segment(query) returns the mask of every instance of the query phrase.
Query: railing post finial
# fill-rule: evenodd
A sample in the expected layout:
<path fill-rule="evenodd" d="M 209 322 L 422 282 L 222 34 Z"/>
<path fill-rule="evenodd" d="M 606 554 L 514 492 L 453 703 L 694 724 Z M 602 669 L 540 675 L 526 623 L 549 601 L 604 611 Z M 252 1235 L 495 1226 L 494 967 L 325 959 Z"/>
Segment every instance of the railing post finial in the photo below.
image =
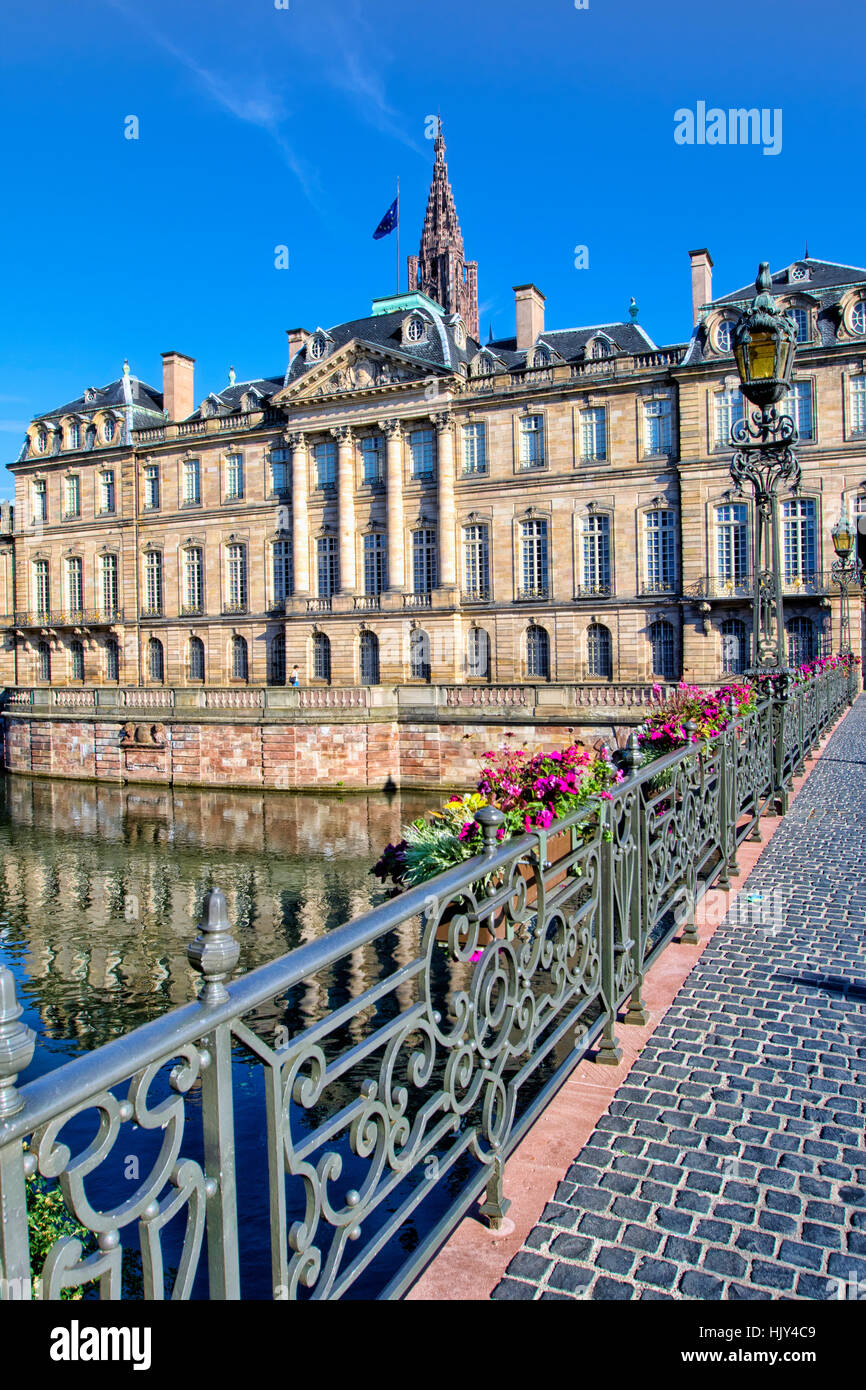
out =
<path fill-rule="evenodd" d="M 14 977 L 8 968 L 0 966 L 0 1120 L 4 1120 L 18 1112 L 24 1105 L 23 1097 L 16 1091 L 15 1082 L 18 1075 L 26 1069 L 32 1058 L 35 1045 L 35 1032 L 19 1021 L 23 1010 L 17 999 Z"/>
<path fill-rule="evenodd" d="M 624 770 L 629 777 L 634 773 L 639 764 L 641 756 L 641 748 L 637 730 L 633 729 L 620 756 Z"/>
<path fill-rule="evenodd" d="M 205 978 L 205 983 L 198 1001 L 205 1005 L 212 1005 L 224 1002 L 229 997 L 224 982 L 236 966 L 240 955 L 240 944 L 234 939 L 228 916 L 225 896 L 221 890 L 213 888 L 204 895 L 202 917 L 199 925 L 199 934 L 189 945 L 187 951 L 189 961 Z"/>
<path fill-rule="evenodd" d="M 475 821 L 481 827 L 483 839 L 483 849 L 486 854 L 492 854 L 497 847 L 499 829 L 505 825 L 506 819 L 502 811 L 494 806 L 489 805 L 481 808 L 476 812 Z"/>

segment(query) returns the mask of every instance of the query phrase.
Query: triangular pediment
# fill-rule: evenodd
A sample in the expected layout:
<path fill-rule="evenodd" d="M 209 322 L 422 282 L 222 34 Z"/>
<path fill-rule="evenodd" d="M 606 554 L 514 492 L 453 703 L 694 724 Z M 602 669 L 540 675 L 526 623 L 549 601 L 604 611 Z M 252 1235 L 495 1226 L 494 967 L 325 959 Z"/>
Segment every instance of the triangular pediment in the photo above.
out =
<path fill-rule="evenodd" d="M 282 388 L 272 399 L 272 405 L 290 401 L 319 399 L 356 393 L 384 393 L 415 386 L 429 380 L 430 376 L 450 376 L 454 373 L 440 364 L 421 362 L 409 356 L 360 339 L 353 339 L 338 351 L 312 366 Z"/>

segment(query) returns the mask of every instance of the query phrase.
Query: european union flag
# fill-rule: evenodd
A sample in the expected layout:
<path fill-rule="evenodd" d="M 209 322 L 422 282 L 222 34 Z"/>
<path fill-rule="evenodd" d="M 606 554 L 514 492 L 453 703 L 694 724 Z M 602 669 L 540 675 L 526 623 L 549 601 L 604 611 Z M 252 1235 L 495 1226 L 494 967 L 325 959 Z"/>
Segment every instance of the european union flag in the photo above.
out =
<path fill-rule="evenodd" d="M 392 232 L 398 226 L 398 209 L 399 195 L 393 202 L 383 217 L 373 234 L 373 239 L 380 239 Z"/>

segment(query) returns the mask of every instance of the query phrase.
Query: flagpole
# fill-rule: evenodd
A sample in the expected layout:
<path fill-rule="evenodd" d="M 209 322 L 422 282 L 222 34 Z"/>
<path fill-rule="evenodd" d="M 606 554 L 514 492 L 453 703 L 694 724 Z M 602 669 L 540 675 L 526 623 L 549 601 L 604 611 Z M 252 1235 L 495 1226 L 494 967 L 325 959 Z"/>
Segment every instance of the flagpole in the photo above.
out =
<path fill-rule="evenodd" d="M 399 203 L 399 189 L 400 181 L 398 175 L 397 182 L 397 221 L 396 230 L 397 234 L 396 239 L 396 291 L 399 295 L 400 269 L 399 232 L 399 218 L 400 214 Z"/>

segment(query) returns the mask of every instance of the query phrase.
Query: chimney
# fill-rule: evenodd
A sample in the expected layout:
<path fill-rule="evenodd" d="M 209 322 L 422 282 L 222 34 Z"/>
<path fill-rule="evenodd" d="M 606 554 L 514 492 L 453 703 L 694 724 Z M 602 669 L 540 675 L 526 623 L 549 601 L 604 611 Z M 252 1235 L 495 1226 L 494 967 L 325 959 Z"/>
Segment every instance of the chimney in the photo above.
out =
<path fill-rule="evenodd" d="M 534 284 L 514 286 L 516 317 L 516 346 L 518 350 L 529 349 L 544 330 L 544 311 L 545 297 Z"/>
<path fill-rule="evenodd" d="M 175 421 L 186 419 L 195 410 L 194 397 L 194 359 L 178 352 L 173 351 L 162 353 L 163 369 L 163 402 L 168 420 Z"/>
<path fill-rule="evenodd" d="M 705 247 L 697 250 L 690 251 L 692 300 L 692 321 L 694 326 L 698 323 L 700 315 L 700 307 L 712 301 L 712 271 L 713 263 L 709 252 Z"/>
<path fill-rule="evenodd" d="M 286 330 L 288 342 L 288 361 L 290 365 L 297 352 L 304 346 L 310 335 L 307 329 L 301 328 L 293 328 L 295 329 Z"/>

